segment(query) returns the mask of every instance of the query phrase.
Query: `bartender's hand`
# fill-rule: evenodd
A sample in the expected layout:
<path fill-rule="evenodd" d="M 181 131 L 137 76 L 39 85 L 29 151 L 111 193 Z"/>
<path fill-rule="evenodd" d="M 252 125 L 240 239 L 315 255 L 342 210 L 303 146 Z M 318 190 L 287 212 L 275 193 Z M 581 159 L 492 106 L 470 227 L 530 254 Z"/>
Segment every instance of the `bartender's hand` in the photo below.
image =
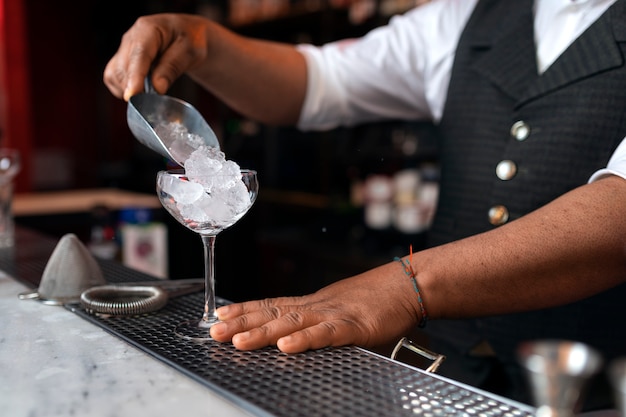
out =
<path fill-rule="evenodd" d="M 165 93 L 174 81 L 184 73 L 196 66 L 206 59 L 207 50 L 207 37 L 205 33 L 207 29 L 212 23 L 208 20 L 199 16 L 180 14 L 159 14 L 140 17 L 130 29 L 124 34 L 118 50 L 106 66 L 103 77 L 106 85 L 116 97 L 129 100 L 131 96 L 144 90 L 144 80 L 152 65 L 152 82 L 156 92 Z"/>
<path fill-rule="evenodd" d="M 307 86 L 307 74 L 305 58 L 293 45 L 254 39 L 239 35 L 204 17 L 184 14 L 157 14 L 139 18 L 124 35 L 118 50 L 106 66 L 103 75 L 104 82 L 112 94 L 127 101 L 134 95 L 144 91 L 144 79 L 150 70 L 153 89 L 164 95 L 177 78 L 185 74 L 216 97 L 241 114 L 266 124 L 293 125 L 298 121 Z"/>
<path fill-rule="evenodd" d="M 244 350 L 255 349 L 274 344 L 283 352 L 292 353 L 325 347 L 355 344 L 361 346 L 376 346 L 399 338 L 416 325 L 419 319 L 419 312 L 415 294 L 410 281 L 404 274 L 400 265 L 394 262 L 357 276 L 334 283 L 313 294 L 301 297 L 288 297 L 246 302 L 220 307 L 217 312 L 221 322 L 211 328 L 212 338 L 223 342 L 232 341 L 236 348 Z"/>

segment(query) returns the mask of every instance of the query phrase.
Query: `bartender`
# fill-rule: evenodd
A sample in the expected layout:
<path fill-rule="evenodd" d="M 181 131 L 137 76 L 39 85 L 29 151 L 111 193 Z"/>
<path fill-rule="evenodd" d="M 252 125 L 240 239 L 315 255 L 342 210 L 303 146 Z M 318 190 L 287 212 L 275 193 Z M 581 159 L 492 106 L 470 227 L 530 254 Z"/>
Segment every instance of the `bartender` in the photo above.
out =
<path fill-rule="evenodd" d="M 429 238 L 429 248 L 408 255 L 301 297 L 278 298 L 227 305 L 217 311 L 222 322 L 212 328 L 213 337 L 247 350 L 275 344 L 286 353 L 346 344 L 373 346 L 393 341 L 420 325 L 428 332 L 432 349 L 449 357 L 441 370 L 444 375 L 521 401 L 530 402 L 515 352 L 521 341 L 548 338 L 581 341 L 600 351 L 607 362 L 626 353 L 626 335 L 616 330 L 626 317 L 626 110 L 626 0 L 434 0 L 398 17 L 362 38 L 340 41 L 319 47 L 277 43 L 242 37 L 200 16 L 169 14 L 142 17 L 129 29 L 104 72 L 104 82 L 115 96 L 126 99 L 143 90 L 143 80 L 150 70 L 154 88 L 163 94 L 184 73 L 241 114 L 268 124 L 295 125 L 304 130 L 333 128 L 383 120 L 431 120 L 439 128 L 442 170 L 440 200 Z M 588 396 L 590 408 L 607 406 L 611 391 L 596 384 L 596 392 Z"/>

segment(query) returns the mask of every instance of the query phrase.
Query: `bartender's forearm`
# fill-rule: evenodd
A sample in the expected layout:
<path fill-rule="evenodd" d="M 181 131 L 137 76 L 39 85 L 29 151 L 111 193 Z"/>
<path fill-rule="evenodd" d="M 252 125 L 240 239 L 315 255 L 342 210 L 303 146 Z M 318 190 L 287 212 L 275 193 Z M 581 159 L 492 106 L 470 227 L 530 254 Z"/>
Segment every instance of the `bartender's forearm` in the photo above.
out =
<path fill-rule="evenodd" d="M 413 254 L 412 263 L 426 310 L 431 319 L 487 316 L 554 306 L 585 298 L 626 281 L 626 194 L 626 181 L 618 177 L 610 177 L 576 189 L 533 213 L 492 231 Z M 212 327 L 211 334 L 216 340 L 233 342 L 238 349 L 254 349 L 274 343 L 284 352 L 294 352 L 334 345 L 355 344 L 363 346 L 374 346 L 389 342 L 404 334 L 421 320 L 422 311 L 412 285 L 399 262 L 392 262 L 327 286 L 310 295 L 252 301 L 220 307 L 218 314 L 222 322 Z"/>
<path fill-rule="evenodd" d="M 277 43 L 241 37 L 216 25 L 207 27 L 207 33 L 209 48 L 206 62 L 201 66 L 189 71 L 189 75 L 197 82 L 235 110 L 249 117 L 266 123 L 282 125 L 295 125 L 299 117 L 306 90 L 306 65 L 304 57 L 291 45 Z"/>
<path fill-rule="evenodd" d="M 413 261 L 431 318 L 451 318 L 500 314 L 560 305 L 590 296 L 626 281 L 626 185 L 626 181 L 619 177 L 609 177 L 576 189 L 534 212 L 495 230 L 415 254 Z"/>

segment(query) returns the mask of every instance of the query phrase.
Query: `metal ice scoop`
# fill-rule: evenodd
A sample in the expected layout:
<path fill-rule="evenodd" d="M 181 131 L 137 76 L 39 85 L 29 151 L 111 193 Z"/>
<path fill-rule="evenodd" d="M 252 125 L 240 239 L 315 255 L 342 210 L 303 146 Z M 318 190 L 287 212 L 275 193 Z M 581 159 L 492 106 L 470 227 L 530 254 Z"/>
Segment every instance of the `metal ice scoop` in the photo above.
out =
<path fill-rule="evenodd" d="M 180 143 L 186 139 L 181 140 L 180 129 L 184 130 L 202 145 L 219 148 L 219 143 L 215 134 L 199 112 L 191 104 L 176 98 L 156 93 L 148 77 L 145 79 L 145 92 L 137 94 L 130 98 L 127 108 L 127 122 L 131 131 L 139 142 L 156 152 L 182 166 L 189 155 L 199 144 Z M 172 130 L 172 126 L 180 128 L 177 132 Z"/>

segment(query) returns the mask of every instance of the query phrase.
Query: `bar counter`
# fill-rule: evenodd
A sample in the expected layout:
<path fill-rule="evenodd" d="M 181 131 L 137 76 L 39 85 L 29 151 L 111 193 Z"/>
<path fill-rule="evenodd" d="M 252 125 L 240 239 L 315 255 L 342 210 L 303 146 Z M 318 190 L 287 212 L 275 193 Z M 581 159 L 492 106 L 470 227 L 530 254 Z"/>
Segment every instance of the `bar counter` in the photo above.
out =
<path fill-rule="evenodd" d="M 84 320 L 61 306 L 49 306 L 33 300 L 19 300 L 18 293 L 30 289 L 5 273 L 0 273 L 0 390 L 0 414 L 7 417 L 72 416 L 186 416 L 219 416 L 238 417 L 251 415 L 211 391 L 118 338 Z"/>
<path fill-rule="evenodd" d="M 195 314 L 203 305 L 202 292 L 170 299 L 167 305 L 157 312 L 131 317 L 101 317 L 90 314 L 78 305 L 55 306 L 17 297 L 20 293 L 37 288 L 43 270 L 57 242 L 24 230 L 18 230 L 15 248 L 0 250 L 0 415 L 14 417 L 65 416 L 225 416 L 289 416 L 398 416 L 402 415 L 447 416 L 532 417 L 535 410 L 531 407 L 496 396 L 355 347 L 329 348 L 292 355 L 285 354 L 271 347 L 251 352 L 237 351 L 231 344 L 186 342 L 174 336 L 171 327 L 183 317 Z M 117 264 L 103 263 L 103 274 L 108 282 L 120 282 L 124 279 L 145 281 L 146 276 Z"/>

